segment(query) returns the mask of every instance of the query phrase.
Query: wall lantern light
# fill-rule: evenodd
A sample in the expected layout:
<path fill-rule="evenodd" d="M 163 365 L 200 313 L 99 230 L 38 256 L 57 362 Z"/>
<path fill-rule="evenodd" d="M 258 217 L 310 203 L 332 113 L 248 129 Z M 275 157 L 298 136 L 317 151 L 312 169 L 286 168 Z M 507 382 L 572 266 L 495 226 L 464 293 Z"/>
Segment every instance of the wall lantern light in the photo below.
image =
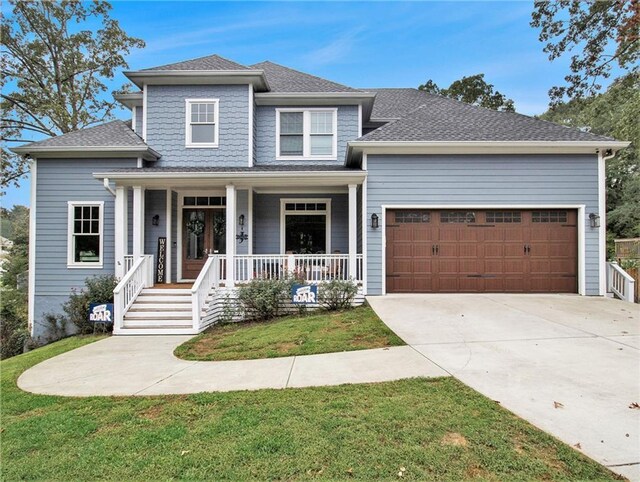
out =
<path fill-rule="evenodd" d="M 154 226 L 158 226 L 159 224 L 159 218 L 160 218 L 158 214 L 157 214 L 152 217 L 152 225 Z"/>
<path fill-rule="evenodd" d="M 594 213 L 590 213 L 589 216 L 590 224 L 591 228 L 599 228 L 600 226 L 600 217 L 598 214 Z"/>
<path fill-rule="evenodd" d="M 239 216 L 239 224 L 240 226 L 244 226 L 245 221 L 245 217 L 243 214 Z"/>
<path fill-rule="evenodd" d="M 238 243 L 241 244 L 246 240 L 248 239 L 248 234 L 244 232 L 245 217 L 244 215 L 240 215 L 238 219 L 238 224 L 239 224 L 241 228 L 240 233 L 236 235 L 236 239 L 240 242 Z"/>
<path fill-rule="evenodd" d="M 379 226 L 379 220 L 378 215 L 374 213 L 371 217 L 371 226 L 373 229 L 377 229 Z"/>

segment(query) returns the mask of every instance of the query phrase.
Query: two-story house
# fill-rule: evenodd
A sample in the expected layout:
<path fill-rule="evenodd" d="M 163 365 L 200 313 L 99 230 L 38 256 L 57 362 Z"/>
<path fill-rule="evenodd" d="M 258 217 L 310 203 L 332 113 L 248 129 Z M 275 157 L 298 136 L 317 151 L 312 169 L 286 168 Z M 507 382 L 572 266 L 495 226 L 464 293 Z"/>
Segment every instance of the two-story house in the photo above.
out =
<path fill-rule="evenodd" d="M 605 295 L 605 160 L 629 144 L 517 114 L 483 109 L 413 89 L 356 89 L 269 62 L 246 66 L 214 55 L 168 65 L 124 73 L 141 91 L 116 97 L 132 113 L 131 122 L 115 121 L 13 149 L 33 158 L 32 176 L 29 315 L 33 336 L 42 335 L 42 313 L 59 311 L 73 288 L 81 288 L 87 276 L 113 273 L 121 280 L 115 295 L 115 333 L 197 333 L 216 320 L 221 302 L 236 286 L 255 277 L 270 278 L 294 271 L 312 284 L 335 278 L 354 279 L 362 296 L 401 292 L 560 292 Z"/>

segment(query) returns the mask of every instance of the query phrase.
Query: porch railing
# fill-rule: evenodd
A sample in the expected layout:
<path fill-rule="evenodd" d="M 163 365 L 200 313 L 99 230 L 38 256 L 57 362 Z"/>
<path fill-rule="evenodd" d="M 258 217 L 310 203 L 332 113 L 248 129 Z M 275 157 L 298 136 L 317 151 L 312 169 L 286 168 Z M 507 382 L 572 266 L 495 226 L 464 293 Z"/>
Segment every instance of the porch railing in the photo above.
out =
<path fill-rule="evenodd" d="M 635 286 L 634 288 L 635 283 L 634 279 L 619 266 L 617 262 L 607 262 L 607 291 L 611 292 L 619 298 L 625 301 L 634 303 Z"/>
<path fill-rule="evenodd" d="M 124 258 L 124 273 L 128 273 L 134 263 L 134 256 L 132 255 L 125 255 Z"/>
<path fill-rule="evenodd" d="M 216 255 L 209 255 L 208 259 L 191 289 L 192 299 L 192 317 L 194 330 L 199 330 L 200 328 L 203 310 L 209 293 L 212 288 L 217 288 L 220 283 L 221 267 L 220 256 Z"/>
<path fill-rule="evenodd" d="M 116 331 L 123 328 L 123 324 L 124 316 L 135 300 L 143 288 L 153 286 L 153 255 L 144 255 L 137 259 L 127 271 L 114 290 L 114 330 Z"/>
<path fill-rule="evenodd" d="M 255 278 L 264 279 L 277 279 L 287 275 L 295 276 L 309 283 L 328 281 L 336 279 L 343 280 L 351 279 L 358 283 L 362 282 L 363 276 L 363 254 L 356 254 L 355 272 L 350 272 L 350 256 L 346 254 L 325 254 L 303 255 L 281 254 L 279 255 L 235 255 L 233 271 L 235 283 L 246 283 Z"/>

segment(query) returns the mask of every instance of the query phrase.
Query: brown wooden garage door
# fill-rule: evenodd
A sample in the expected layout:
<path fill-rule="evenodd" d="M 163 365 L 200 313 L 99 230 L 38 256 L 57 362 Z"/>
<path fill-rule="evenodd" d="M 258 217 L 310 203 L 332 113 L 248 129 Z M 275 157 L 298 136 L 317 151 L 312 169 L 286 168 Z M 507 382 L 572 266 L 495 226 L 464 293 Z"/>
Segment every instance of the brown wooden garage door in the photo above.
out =
<path fill-rule="evenodd" d="M 389 210 L 386 216 L 386 292 L 577 292 L 577 212 L 569 210 L 534 210 L 530 211 L 512 210 Z"/>

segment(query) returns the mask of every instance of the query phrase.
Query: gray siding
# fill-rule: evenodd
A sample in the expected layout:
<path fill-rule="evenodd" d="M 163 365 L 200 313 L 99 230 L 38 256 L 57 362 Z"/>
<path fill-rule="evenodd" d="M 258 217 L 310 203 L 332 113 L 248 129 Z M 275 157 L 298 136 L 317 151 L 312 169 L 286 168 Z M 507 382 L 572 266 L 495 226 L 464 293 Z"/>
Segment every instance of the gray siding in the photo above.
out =
<path fill-rule="evenodd" d="M 275 254 L 280 253 L 280 198 L 331 198 L 331 252 L 338 250 L 342 253 L 348 253 L 348 194 L 310 194 L 306 195 L 284 194 L 254 194 L 254 254 Z"/>
<path fill-rule="evenodd" d="M 139 136 L 142 136 L 143 116 L 143 108 L 141 107 L 135 107 L 136 118 L 136 122 L 134 128 L 134 129 Z"/>
<path fill-rule="evenodd" d="M 530 204 L 542 205 L 565 204 L 584 204 L 586 217 L 591 212 L 598 212 L 598 174 L 597 157 L 593 155 L 544 155 L 442 156 L 398 156 L 368 155 L 368 187 L 367 220 L 374 213 L 381 215 L 381 206 L 409 204 L 494 204 L 501 205 Z M 369 225 L 367 229 L 368 263 L 368 295 L 382 294 L 382 229 L 373 230 Z M 586 294 L 597 295 L 599 274 L 598 243 L 598 230 L 590 228 L 587 218 L 585 222 Z"/>
<path fill-rule="evenodd" d="M 135 167 L 136 160 L 112 159 L 79 159 L 69 160 L 39 159 L 37 163 L 36 208 L 35 304 L 34 309 L 34 334 L 37 338 L 46 334 L 46 327 L 43 323 L 43 313 L 62 313 L 61 306 L 68 298 L 73 289 L 82 289 L 87 276 L 114 274 L 114 198 L 103 186 L 101 180 L 97 180 L 92 177 L 93 172 L 120 168 Z M 104 201 L 103 241 L 103 268 L 67 268 L 67 257 L 68 201 Z"/>
<path fill-rule="evenodd" d="M 162 158 L 153 165 L 157 167 L 194 167 L 206 165 L 217 166 L 248 166 L 249 106 L 247 85 L 195 85 L 147 86 L 147 143 L 162 154 Z M 219 98 L 219 148 L 185 148 L 186 98 Z"/>
<path fill-rule="evenodd" d="M 281 161 L 276 160 L 276 107 L 272 106 L 258 106 L 256 109 L 256 139 L 255 144 L 257 164 L 290 164 L 294 163 L 335 164 L 342 166 L 344 163 L 347 142 L 351 140 L 355 139 L 359 136 L 358 127 L 358 106 L 339 106 L 337 117 L 337 159 L 328 161 L 316 160 L 312 161 L 308 160 L 296 161 L 291 160 Z"/>
<path fill-rule="evenodd" d="M 166 237 L 166 223 L 167 219 L 166 212 L 166 190 L 145 190 L 145 222 L 144 244 L 145 254 L 152 254 L 154 257 L 154 266 L 157 265 L 158 241 L 158 237 Z M 157 227 L 152 224 L 152 219 L 154 215 L 159 215 L 159 223 Z"/>

